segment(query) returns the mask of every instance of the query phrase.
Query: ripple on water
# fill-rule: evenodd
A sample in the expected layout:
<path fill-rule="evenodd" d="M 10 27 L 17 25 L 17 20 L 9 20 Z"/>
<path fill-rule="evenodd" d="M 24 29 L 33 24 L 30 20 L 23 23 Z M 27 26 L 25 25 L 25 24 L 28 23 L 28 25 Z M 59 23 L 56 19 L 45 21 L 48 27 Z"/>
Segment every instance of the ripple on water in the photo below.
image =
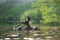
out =
<path fill-rule="evenodd" d="M 4 40 L 10 40 L 10 38 L 4 38 Z"/>
<path fill-rule="evenodd" d="M 34 38 L 24 38 L 24 40 L 34 40 Z"/>
<path fill-rule="evenodd" d="M 20 35 L 10 35 L 13 37 L 18 37 Z"/>
<path fill-rule="evenodd" d="M 38 38 L 24 38 L 24 40 L 42 40 L 44 39 Z"/>
<path fill-rule="evenodd" d="M 0 40 L 4 40 L 2 39 L 0 39 Z"/>
<path fill-rule="evenodd" d="M 38 38 L 24 38 L 24 40 L 42 40 L 44 39 Z M 21 38 L 13 38 L 13 40 L 19 40 Z M 4 39 L 5 40 L 12 40 L 9 38 L 4 38 Z M 0 40 L 3 40 L 3 39 L 1 39 Z"/>
<path fill-rule="evenodd" d="M 15 40 L 19 40 L 21 38 L 12 38 Z"/>
<path fill-rule="evenodd" d="M 42 40 L 44 39 L 38 38 L 34 39 L 37 40 Z"/>

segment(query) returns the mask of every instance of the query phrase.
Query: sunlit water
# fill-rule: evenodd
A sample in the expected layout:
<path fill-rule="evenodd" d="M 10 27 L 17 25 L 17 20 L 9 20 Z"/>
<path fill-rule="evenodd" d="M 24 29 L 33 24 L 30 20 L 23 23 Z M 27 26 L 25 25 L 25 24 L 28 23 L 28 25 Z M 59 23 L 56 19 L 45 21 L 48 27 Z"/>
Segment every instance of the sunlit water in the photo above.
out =
<path fill-rule="evenodd" d="M 43 40 L 40 38 L 24 38 L 24 40 Z M 20 40 L 20 38 L 13 38 L 13 40 Z M 11 40 L 11 38 L 4 38 L 4 39 L 5 40 Z M 0 40 L 3 40 L 3 39 L 1 39 Z"/>
<path fill-rule="evenodd" d="M 51 35 L 48 35 L 44 36 L 44 34 L 40 34 L 33 32 L 33 35 L 31 37 L 33 38 L 28 37 L 30 38 L 25 37 L 21 37 L 24 39 L 22 40 L 60 40 L 59 36 L 60 34 L 58 35 L 53 35 L 55 36 Z M 9 36 L 14 37 L 11 39 L 12 38 L 8 38 L 0 39 L 1 40 L 21 40 L 21 38 L 19 38 L 20 34 L 18 33 L 16 33 Z M 36 37 L 36 38 L 33 37 L 37 36 Z M 24 33 L 23 34 L 26 36 Z M 55 33 L 54 32 L 54 34 L 55 34 Z M 21 36 L 22 36 L 22 35 L 21 34 Z M 42 36 L 41 37 L 41 35 L 42 35 Z"/>

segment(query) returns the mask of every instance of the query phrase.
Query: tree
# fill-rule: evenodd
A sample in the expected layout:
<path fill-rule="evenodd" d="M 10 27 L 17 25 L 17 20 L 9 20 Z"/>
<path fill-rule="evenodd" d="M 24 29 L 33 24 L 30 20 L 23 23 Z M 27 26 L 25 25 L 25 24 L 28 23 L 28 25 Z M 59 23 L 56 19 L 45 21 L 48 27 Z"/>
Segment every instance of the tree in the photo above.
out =
<path fill-rule="evenodd" d="M 55 6 L 54 0 L 38 0 L 37 2 L 33 3 L 33 7 L 37 10 L 39 10 L 39 14 L 41 14 L 42 18 L 42 20 L 40 20 L 40 23 L 46 24 L 50 23 L 54 23 L 57 22 L 57 16 Z"/>
<path fill-rule="evenodd" d="M 57 20 L 57 25 L 60 25 L 60 0 L 54 0 L 56 5 L 55 8 L 56 8 Z"/>

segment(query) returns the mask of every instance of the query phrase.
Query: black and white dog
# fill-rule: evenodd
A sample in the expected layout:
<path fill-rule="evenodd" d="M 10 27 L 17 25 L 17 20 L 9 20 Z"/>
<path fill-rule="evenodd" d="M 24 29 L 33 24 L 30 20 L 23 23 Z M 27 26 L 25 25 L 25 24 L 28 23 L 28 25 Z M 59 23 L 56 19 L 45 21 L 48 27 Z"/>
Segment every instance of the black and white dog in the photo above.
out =
<path fill-rule="evenodd" d="M 13 30 L 24 31 L 35 30 L 41 30 L 39 28 L 35 26 L 30 27 L 24 26 L 26 27 L 19 26 L 15 26 L 17 27 L 13 27 Z"/>

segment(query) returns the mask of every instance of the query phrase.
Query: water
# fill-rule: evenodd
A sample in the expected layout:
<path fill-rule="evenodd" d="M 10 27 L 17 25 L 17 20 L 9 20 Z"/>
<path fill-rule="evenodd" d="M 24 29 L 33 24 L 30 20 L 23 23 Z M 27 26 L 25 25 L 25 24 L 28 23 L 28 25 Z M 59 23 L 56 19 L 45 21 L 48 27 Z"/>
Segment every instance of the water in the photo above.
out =
<path fill-rule="evenodd" d="M 13 38 L 13 40 L 19 40 L 21 38 Z"/>
<path fill-rule="evenodd" d="M 0 40 L 4 40 L 2 39 L 0 39 Z"/>
<path fill-rule="evenodd" d="M 44 40 L 40 38 L 39 38 L 35 38 L 35 40 Z"/>
<path fill-rule="evenodd" d="M 24 40 L 43 40 L 40 38 L 24 38 Z"/>
<path fill-rule="evenodd" d="M 24 38 L 24 40 L 34 40 L 34 38 Z"/>
<path fill-rule="evenodd" d="M 20 35 L 10 35 L 13 37 L 18 37 Z"/>
<path fill-rule="evenodd" d="M 4 40 L 10 40 L 10 38 L 4 38 Z"/>
<path fill-rule="evenodd" d="M 28 38 L 27 39 L 25 34 L 24 33 L 25 37 L 25 38 L 22 39 L 27 40 L 52 40 L 57 39 L 58 40 L 57 36 L 58 38 L 58 35 L 51 36 L 51 35 L 44 36 L 44 34 L 41 34 L 35 33 L 39 31 L 35 31 L 35 32 L 33 32 L 32 36 L 33 38 Z M 10 35 L 10 37 L 16 37 L 14 38 L 11 39 L 14 40 L 20 40 L 19 35 L 20 37 L 19 33 L 14 34 Z M 12 38 L 4 38 L 4 39 L 5 40 L 12 40 L 10 39 Z M 38 38 L 35 38 L 33 37 L 37 37 Z M 19 38 L 16 38 L 17 36 Z M 3 39 L 1 39 L 0 40 L 3 40 Z M 22 36 L 22 35 L 21 34 L 21 36 Z M 40 39 L 40 37 L 41 37 L 41 38 Z M 55 39 L 55 37 L 56 37 L 56 38 Z"/>
<path fill-rule="evenodd" d="M 24 40 L 43 40 L 40 38 L 24 38 Z M 20 38 L 13 38 L 13 40 L 20 40 Z M 4 39 L 5 40 L 11 40 L 11 38 L 4 38 Z M 1 39 L 0 40 L 3 40 L 3 39 Z"/>

